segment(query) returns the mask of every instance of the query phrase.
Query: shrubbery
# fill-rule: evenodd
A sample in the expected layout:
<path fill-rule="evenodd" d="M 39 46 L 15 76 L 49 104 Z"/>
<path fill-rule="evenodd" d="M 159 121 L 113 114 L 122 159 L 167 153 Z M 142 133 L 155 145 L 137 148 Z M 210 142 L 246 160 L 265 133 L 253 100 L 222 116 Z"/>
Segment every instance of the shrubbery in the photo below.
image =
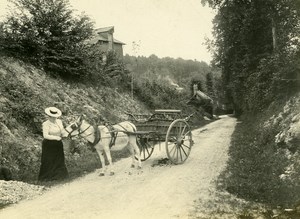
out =
<path fill-rule="evenodd" d="M 241 121 L 234 132 L 230 149 L 230 156 L 224 182 L 227 190 L 243 198 L 277 205 L 291 203 L 300 198 L 299 184 L 281 180 L 280 175 L 284 173 L 289 162 L 282 149 L 275 143 L 275 135 L 280 132 L 279 126 L 274 125 L 266 127 L 262 125 L 278 111 L 276 105 L 282 100 L 286 100 L 294 93 L 299 91 L 300 43 L 299 39 L 300 25 L 299 19 L 300 13 L 300 5 L 298 0 L 285 1 L 281 0 L 226 1 L 214 0 L 201 0 L 217 10 L 214 22 L 214 40 L 210 42 L 215 54 L 213 61 L 222 71 L 222 85 L 225 96 L 233 106 L 235 114 L 240 117 Z M 272 105 L 273 110 L 268 108 Z"/>
<path fill-rule="evenodd" d="M 84 42 L 90 37 L 93 30 L 93 24 L 87 15 L 75 16 L 67 0 L 51 0 L 47 1 L 33 0 L 12 0 L 11 2 L 14 7 L 10 11 L 11 14 L 7 16 L 0 26 L 1 31 L 0 38 L 0 51 L 8 55 L 28 61 L 37 66 L 43 67 L 47 71 L 53 75 L 69 78 L 81 78 L 88 75 L 88 66 L 86 63 L 89 53 L 89 46 Z"/>
<path fill-rule="evenodd" d="M 186 104 L 191 98 L 193 94 L 193 85 L 197 84 L 199 89 L 212 97 L 217 103 L 219 94 L 216 90 L 218 81 L 220 80 L 220 74 L 218 70 L 209 66 L 207 63 L 190 60 L 184 60 L 180 58 L 175 59 L 170 57 L 160 58 L 154 55 L 147 57 L 140 56 L 136 57 L 126 55 L 123 60 L 131 70 L 133 83 L 134 96 L 141 100 L 151 109 L 165 108 L 180 109 L 184 112 L 189 113 L 196 110 L 202 111 L 200 106 L 195 107 Z"/>
<path fill-rule="evenodd" d="M 240 115 L 244 112 L 254 111 L 260 111 L 274 100 L 279 100 L 282 96 L 290 94 L 292 88 L 299 90 L 299 53 L 300 43 L 299 39 L 300 25 L 299 19 L 300 13 L 300 5 L 298 0 L 284 1 L 285 0 L 245 1 L 236 1 L 202 0 L 203 3 L 207 3 L 217 11 L 214 21 L 214 39 L 210 44 L 214 51 L 214 58 L 213 62 L 222 70 L 223 86 L 224 90 L 229 101 L 234 105 L 236 115 Z"/>
<path fill-rule="evenodd" d="M 186 103 L 185 104 L 186 97 L 191 94 L 177 92 L 177 90 L 173 88 L 165 82 L 156 80 L 151 81 L 146 79 L 139 84 L 135 84 L 134 89 L 135 87 L 135 95 L 137 95 L 139 99 L 152 109 L 165 108 L 182 109 Z"/>
<path fill-rule="evenodd" d="M 275 113 L 273 108 L 269 115 L 255 114 L 244 116 L 238 124 L 232 138 L 232 142 L 229 152 L 230 157 L 229 159 L 227 168 L 223 176 L 223 182 L 226 190 L 237 195 L 242 198 L 255 201 L 271 204 L 275 206 L 292 204 L 296 201 L 300 199 L 300 187 L 295 184 L 288 183 L 280 179 L 280 175 L 284 173 L 288 164 L 288 159 L 285 155 L 285 153 L 275 142 L 275 137 L 280 131 L 278 126 L 263 126 L 264 122 L 270 118 L 271 113 Z"/>
<path fill-rule="evenodd" d="M 17 123 L 14 124 L 14 120 L 15 121 L 22 124 L 27 126 L 28 130 L 33 133 L 41 133 L 40 127 L 42 118 L 41 114 L 39 113 L 41 106 L 45 106 L 45 101 L 35 94 L 24 82 L 17 80 L 16 76 L 12 72 L 4 77 L 0 77 L 0 91 L 4 97 L 10 100 L 9 107 L 0 110 L 4 113 L 6 113 L 7 119 L 4 121 L 8 128 L 13 129 L 17 128 Z"/>
<path fill-rule="evenodd" d="M 296 54 L 288 54 L 280 53 L 261 60 L 259 65 L 256 71 L 251 74 L 247 80 L 246 87 L 249 92 L 245 94 L 245 99 L 243 103 L 245 112 L 254 111 L 258 112 L 268 107 L 273 101 L 283 99 L 293 94 L 299 90 L 299 80 L 300 75 L 298 70 L 300 65 L 299 56 Z"/>

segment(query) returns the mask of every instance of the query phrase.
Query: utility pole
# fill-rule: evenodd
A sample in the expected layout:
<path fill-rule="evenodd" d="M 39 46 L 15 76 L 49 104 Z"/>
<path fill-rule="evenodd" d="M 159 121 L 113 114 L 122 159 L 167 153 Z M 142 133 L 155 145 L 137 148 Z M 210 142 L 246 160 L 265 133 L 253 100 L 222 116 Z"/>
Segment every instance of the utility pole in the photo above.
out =
<path fill-rule="evenodd" d="M 138 67 L 138 62 L 137 58 L 140 46 L 140 41 L 138 42 L 133 41 L 132 44 L 132 49 L 134 53 L 135 57 L 136 65 L 136 70 Z M 133 100 L 133 87 L 134 77 L 133 73 L 134 73 L 132 69 L 131 76 L 131 97 Z"/>
<path fill-rule="evenodd" d="M 133 100 L 133 70 L 131 73 L 131 97 Z"/>

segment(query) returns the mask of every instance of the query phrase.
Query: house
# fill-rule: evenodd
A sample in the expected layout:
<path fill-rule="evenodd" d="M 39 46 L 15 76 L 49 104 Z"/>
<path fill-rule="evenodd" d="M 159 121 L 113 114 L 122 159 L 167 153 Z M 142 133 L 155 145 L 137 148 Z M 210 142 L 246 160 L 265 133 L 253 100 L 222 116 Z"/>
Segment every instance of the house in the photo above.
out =
<path fill-rule="evenodd" d="M 187 104 L 193 105 L 196 107 L 201 107 L 208 115 L 210 119 L 213 118 L 214 104 L 214 103 L 213 99 L 203 92 L 198 89 L 198 85 L 194 83 L 193 88 L 193 96 L 187 102 Z"/>
<path fill-rule="evenodd" d="M 114 26 L 109 26 L 111 27 L 98 28 L 94 30 L 94 32 L 93 36 L 89 41 L 88 43 L 92 45 L 95 45 L 95 47 L 104 52 L 115 51 L 117 55 L 121 58 L 123 57 L 123 45 L 125 45 L 126 44 L 118 40 L 113 37 L 114 31 Z"/>

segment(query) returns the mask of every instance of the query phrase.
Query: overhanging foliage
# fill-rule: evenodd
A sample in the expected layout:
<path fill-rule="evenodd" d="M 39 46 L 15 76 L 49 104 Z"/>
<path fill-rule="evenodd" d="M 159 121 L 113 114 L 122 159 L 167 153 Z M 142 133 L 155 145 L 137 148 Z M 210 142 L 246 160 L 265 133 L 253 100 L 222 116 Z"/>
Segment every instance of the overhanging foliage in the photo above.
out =
<path fill-rule="evenodd" d="M 275 99 L 281 98 L 280 94 L 286 93 L 291 91 L 290 87 L 297 87 L 299 78 L 299 27 L 300 29 L 299 16 L 300 9 L 298 0 L 289 1 L 283 0 L 268 0 L 264 1 L 256 0 L 242 0 L 238 1 L 222 0 L 209 0 L 201 2 L 207 3 L 218 11 L 214 21 L 214 32 L 215 40 L 211 42 L 214 52 L 214 63 L 222 69 L 223 82 L 223 86 L 227 94 L 228 99 L 234 104 L 237 115 L 244 111 L 256 111 L 266 106 Z M 287 79 L 290 83 L 285 83 Z"/>

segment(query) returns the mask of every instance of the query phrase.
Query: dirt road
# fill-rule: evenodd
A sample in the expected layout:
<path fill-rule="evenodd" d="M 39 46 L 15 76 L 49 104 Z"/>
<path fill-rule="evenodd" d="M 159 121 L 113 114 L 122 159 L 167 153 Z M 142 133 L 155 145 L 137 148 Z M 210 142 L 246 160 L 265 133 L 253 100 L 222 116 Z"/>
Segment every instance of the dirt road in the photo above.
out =
<path fill-rule="evenodd" d="M 227 153 L 231 135 L 234 129 L 236 122 L 234 118 L 225 116 L 220 119 L 200 129 L 193 131 L 193 137 L 195 144 L 187 161 L 182 165 L 176 165 L 152 166 L 158 159 L 166 157 L 164 149 L 164 144 L 155 148 L 154 153 L 151 158 L 144 162 L 142 170 L 130 169 L 131 160 L 128 158 L 115 163 L 115 167 L 116 174 L 112 176 L 99 177 L 96 171 L 68 184 L 58 186 L 48 191 L 44 194 L 32 200 L 24 201 L 0 211 L 0 218 L 10 219 L 11 218 L 26 218 L 24 219 L 47 218 L 51 219 L 56 218 L 84 219 L 87 218 L 123 219 L 148 218 L 158 219 L 179 218 L 195 218 L 194 210 L 197 204 L 213 202 L 215 187 L 214 181 L 225 167 L 228 158 Z M 204 209 L 203 213 L 208 212 Z"/>

